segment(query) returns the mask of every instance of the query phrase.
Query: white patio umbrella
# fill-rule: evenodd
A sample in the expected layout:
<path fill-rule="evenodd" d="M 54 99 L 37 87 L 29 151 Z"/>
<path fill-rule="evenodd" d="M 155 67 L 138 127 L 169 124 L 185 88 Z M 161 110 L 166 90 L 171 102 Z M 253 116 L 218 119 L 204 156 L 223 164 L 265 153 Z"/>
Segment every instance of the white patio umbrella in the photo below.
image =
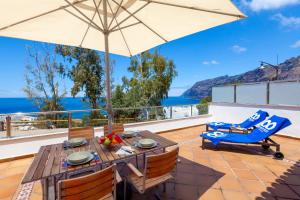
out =
<path fill-rule="evenodd" d="M 106 72 L 106 91 L 108 118 L 110 130 L 111 130 L 112 113 L 110 80 L 109 53 L 117 54 L 127 56 L 132 56 L 156 46 L 190 34 L 240 19 L 245 17 L 244 14 L 235 7 L 231 0 L 0 0 L 0 36 L 4 36 L 75 46 L 98 50 L 105 52 Z"/>

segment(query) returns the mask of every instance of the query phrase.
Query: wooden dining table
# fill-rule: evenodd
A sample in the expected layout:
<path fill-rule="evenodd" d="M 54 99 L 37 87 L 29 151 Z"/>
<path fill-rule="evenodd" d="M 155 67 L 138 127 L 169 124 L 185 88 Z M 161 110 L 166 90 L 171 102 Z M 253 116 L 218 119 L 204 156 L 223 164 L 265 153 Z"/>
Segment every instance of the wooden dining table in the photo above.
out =
<path fill-rule="evenodd" d="M 127 138 L 122 138 L 122 143 L 114 145 L 112 148 L 108 148 L 98 142 L 100 138 L 96 137 L 91 139 L 88 139 L 86 144 L 82 146 L 74 148 L 66 148 L 65 143 L 54 144 L 41 147 L 35 157 L 22 180 L 22 184 L 42 180 L 44 196 L 44 200 L 49 198 L 49 183 L 52 182 L 54 190 L 54 197 L 50 198 L 55 198 L 56 191 L 55 187 L 57 180 L 68 178 L 68 174 L 75 174 L 78 172 L 87 171 L 90 169 L 95 169 L 99 170 L 114 163 L 126 162 L 128 160 L 132 157 L 143 155 L 144 158 L 147 153 L 153 153 L 160 152 L 157 150 L 164 150 L 168 147 L 177 145 L 177 143 L 149 131 L 139 131 L 135 137 Z M 66 166 L 65 163 L 67 156 L 74 152 L 78 152 L 79 151 L 91 151 L 97 154 L 97 159 L 86 164 L 75 166 Z M 154 139 L 157 143 L 157 145 L 150 149 L 140 148 L 136 146 L 137 141 L 145 138 Z M 134 150 L 132 154 L 128 155 L 120 155 L 116 153 L 122 146 L 131 146 Z"/>

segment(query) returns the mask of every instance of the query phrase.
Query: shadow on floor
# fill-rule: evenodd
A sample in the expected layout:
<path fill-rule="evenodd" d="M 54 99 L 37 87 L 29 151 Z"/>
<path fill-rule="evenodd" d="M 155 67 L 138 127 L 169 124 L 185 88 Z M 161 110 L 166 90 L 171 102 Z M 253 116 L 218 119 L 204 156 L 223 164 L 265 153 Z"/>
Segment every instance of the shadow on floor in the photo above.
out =
<path fill-rule="evenodd" d="M 288 199 L 300 199 L 300 160 L 293 165 L 285 172 L 274 181 L 276 182 L 271 183 L 269 187 L 268 186 L 267 191 L 262 193 L 260 198 L 257 198 L 257 200 L 264 199 L 269 199 L 272 197 L 276 197 L 277 199 L 281 198 Z"/>
<path fill-rule="evenodd" d="M 217 181 L 225 174 L 215 170 L 211 168 L 201 164 L 194 162 L 183 157 L 179 157 L 180 161 L 178 164 L 177 173 L 173 175 L 176 177 L 175 183 L 174 180 L 167 183 L 167 189 L 164 194 L 162 185 L 157 188 L 153 188 L 142 195 L 138 194 L 134 189 L 132 190 L 133 194 L 131 199 L 138 200 L 149 200 L 156 199 L 154 195 L 158 189 L 161 199 L 166 199 L 197 200 L 208 190 L 212 188 L 216 187 Z M 175 191 L 174 188 L 174 183 L 175 185 Z"/>
<path fill-rule="evenodd" d="M 251 144 L 247 145 L 247 144 L 221 143 L 220 144 L 216 146 L 212 143 L 211 142 L 206 140 L 204 145 L 205 149 L 220 151 L 225 151 L 237 153 L 253 155 L 264 156 L 273 156 L 274 152 L 275 154 L 274 147 L 270 147 L 268 150 L 264 150 L 261 145 L 257 144 Z"/>

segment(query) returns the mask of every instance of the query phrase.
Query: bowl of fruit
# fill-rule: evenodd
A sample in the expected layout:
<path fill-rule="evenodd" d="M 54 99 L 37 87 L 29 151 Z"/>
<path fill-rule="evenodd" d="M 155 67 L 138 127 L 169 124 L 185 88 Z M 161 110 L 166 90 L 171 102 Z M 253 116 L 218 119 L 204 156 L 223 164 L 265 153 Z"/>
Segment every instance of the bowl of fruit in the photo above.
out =
<path fill-rule="evenodd" d="M 115 134 L 116 133 L 112 133 L 107 135 L 103 137 L 102 136 L 99 140 L 99 143 L 108 148 L 112 148 L 114 145 L 122 143 L 122 141 L 121 137 Z"/>

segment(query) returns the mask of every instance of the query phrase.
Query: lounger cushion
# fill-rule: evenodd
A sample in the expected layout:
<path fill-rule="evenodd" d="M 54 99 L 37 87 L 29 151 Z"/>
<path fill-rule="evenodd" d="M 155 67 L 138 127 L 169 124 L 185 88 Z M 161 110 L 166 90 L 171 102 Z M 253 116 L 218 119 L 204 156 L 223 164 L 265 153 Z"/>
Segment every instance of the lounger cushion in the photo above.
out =
<path fill-rule="evenodd" d="M 269 115 L 267 112 L 260 110 L 254 114 L 243 122 L 239 124 L 226 123 L 222 122 L 212 122 L 207 125 L 214 130 L 223 129 L 229 129 L 233 127 L 235 127 L 247 129 L 257 125 L 258 124 L 266 119 Z"/>
<path fill-rule="evenodd" d="M 270 118 L 262 123 L 255 129 L 249 134 L 242 134 L 226 133 L 218 131 L 206 132 L 205 132 L 200 136 L 212 141 L 212 143 L 216 145 L 220 143 L 221 142 L 242 143 L 246 143 L 247 144 L 251 143 L 255 143 L 263 140 L 276 133 L 286 127 L 292 124 L 291 123 L 287 118 L 280 117 L 275 115 Z"/>

